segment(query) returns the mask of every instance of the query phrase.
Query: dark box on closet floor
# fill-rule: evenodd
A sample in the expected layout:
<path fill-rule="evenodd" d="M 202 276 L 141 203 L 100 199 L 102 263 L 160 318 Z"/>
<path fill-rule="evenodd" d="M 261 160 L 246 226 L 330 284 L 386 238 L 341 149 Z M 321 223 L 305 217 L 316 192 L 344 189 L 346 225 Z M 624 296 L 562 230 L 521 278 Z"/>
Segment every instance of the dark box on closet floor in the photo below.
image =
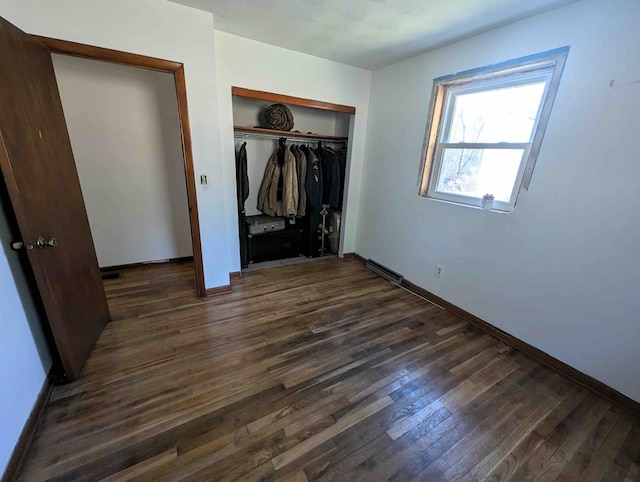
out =
<path fill-rule="evenodd" d="M 248 233 L 252 235 L 261 234 L 269 232 L 280 231 L 284 230 L 286 226 L 285 218 L 281 217 L 274 217 L 266 215 L 246 216 L 246 223 L 248 227 Z"/>
<path fill-rule="evenodd" d="M 275 231 L 252 235 L 248 235 L 247 243 L 248 251 L 248 263 L 255 263 L 295 257 L 301 255 L 302 228 L 297 228 L 289 227 L 282 231 Z"/>

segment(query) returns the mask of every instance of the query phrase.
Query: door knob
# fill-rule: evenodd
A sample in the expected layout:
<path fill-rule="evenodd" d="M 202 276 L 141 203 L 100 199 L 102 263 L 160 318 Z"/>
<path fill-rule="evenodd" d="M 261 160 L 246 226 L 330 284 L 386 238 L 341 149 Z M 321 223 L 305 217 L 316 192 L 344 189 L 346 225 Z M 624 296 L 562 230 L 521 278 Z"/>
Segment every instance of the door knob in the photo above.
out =
<path fill-rule="evenodd" d="M 34 245 L 32 244 L 26 244 L 22 242 L 18 241 L 19 242 L 13 242 L 11 246 L 13 250 L 18 250 L 23 249 L 30 250 L 34 249 Z"/>
<path fill-rule="evenodd" d="M 48 240 L 42 237 L 39 237 L 36 242 L 38 249 L 44 249 L 47 247 L 56 247 L 57 245 L 57 238 L 53 237 L 49 239 Z"/>

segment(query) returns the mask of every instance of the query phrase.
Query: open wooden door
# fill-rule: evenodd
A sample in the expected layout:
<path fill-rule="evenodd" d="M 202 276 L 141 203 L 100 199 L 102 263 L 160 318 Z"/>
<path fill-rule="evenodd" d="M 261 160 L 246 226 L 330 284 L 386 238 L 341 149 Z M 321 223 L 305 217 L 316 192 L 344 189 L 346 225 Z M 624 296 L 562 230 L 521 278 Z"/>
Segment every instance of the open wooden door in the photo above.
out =
<path fill-rule="evenodd" d="M 32 37 L 0 18 L 0 167 L 21 237 L 14 249 L 21 249 L 28 258 L 67 380 L 76 379 L 109 317 L 108 308 L 61 103 L 49 50 Z"/>

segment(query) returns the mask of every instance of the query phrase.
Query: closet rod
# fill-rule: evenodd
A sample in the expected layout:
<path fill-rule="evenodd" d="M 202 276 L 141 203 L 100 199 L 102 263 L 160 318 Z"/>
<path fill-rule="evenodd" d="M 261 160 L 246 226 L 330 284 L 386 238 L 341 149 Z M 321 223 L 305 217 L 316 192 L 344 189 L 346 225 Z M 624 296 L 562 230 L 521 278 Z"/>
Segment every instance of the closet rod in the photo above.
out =
<path fill-rule="evenodd" d="M 285 131 L 265 128 L 234 125 L 234 132 L 236 133 L 240 132 L 250 134 L 260 134 L 272 137 L 294 137 L 323 140 L 347 140 L 347 137 L 325 135 L 292 131 Z"/>
<path fill-rule="evenodd" d="M 329 144 L 347 144 L 347 139 L 341 139 L 323 138 L 318 136 L 308 137 L 301 136 L 289 137 L 285 135 L 278 135 L 254 133 L 238 132 L 234 132 L 234 139 L 252 138 L 261 139 L 267 139 L 276 140 L 282 137 L 286 137 L 288 143 L 300 143 L 301 141 L 314 142 L 320 141 Z"/>

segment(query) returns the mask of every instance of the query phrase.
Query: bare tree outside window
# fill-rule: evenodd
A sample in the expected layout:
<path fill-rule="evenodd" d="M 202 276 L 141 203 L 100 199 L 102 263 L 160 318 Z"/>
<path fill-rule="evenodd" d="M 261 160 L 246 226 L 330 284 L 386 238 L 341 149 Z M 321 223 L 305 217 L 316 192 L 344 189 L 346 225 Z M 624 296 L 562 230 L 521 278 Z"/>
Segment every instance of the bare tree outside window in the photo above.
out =
<path fill-rule="evenodd" d="M 453 192 L 469 194 L 473 193 L 477 191 L 477 176 L 482 158 L 482 152 L 478 150 L 466 149 L 452 149 L 447 151 L 443 159 L 441 172 L 438 186 L 438 190 L 449 192 Z M 460 109 L 456 111 L 457 122 L 453 123 L 460 131 L 460 137 L 474 143 L 480 139 L 485 123 L 484 118 L 477 116 L 473 117 L 473 123 L 470 128 L 467 125 L 467 121 L 470 116 L 465 113 L 464 109 Z"/>

